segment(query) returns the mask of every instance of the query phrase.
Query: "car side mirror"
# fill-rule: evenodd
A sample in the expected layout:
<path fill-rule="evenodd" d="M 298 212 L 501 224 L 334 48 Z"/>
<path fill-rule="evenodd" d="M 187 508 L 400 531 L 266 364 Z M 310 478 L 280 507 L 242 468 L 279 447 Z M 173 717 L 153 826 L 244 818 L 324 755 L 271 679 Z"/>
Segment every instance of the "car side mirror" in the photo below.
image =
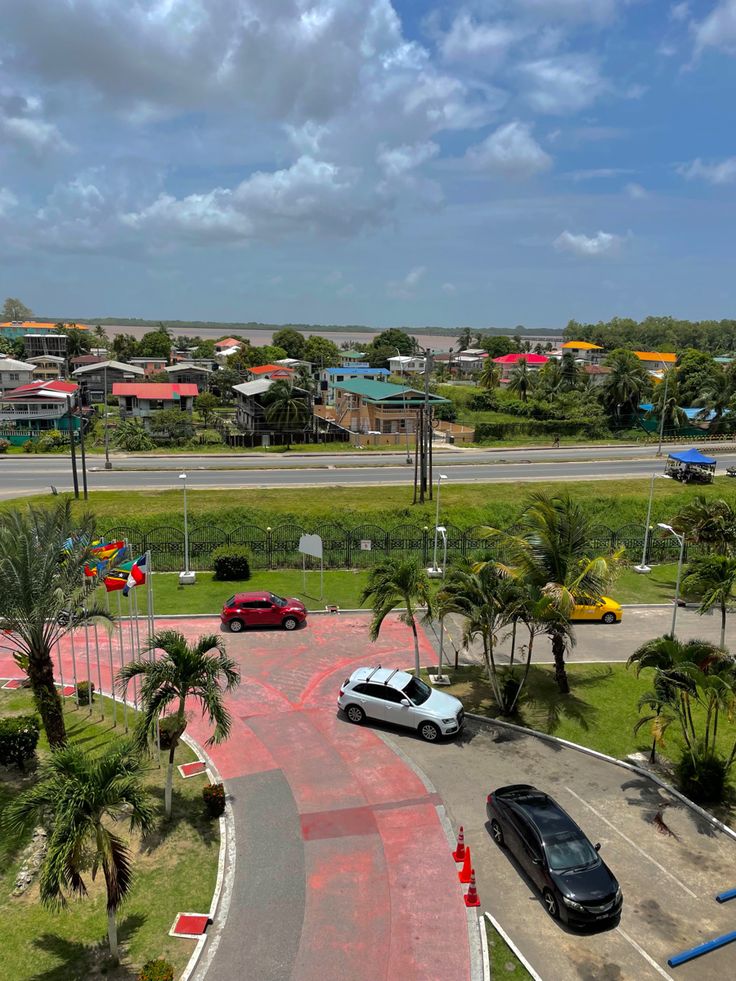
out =
<path fill-rule="evenodd" d="M 601 842 L 597 843 L 594 846 L 596 852 L 600 851 L 601 847 Z"/>
<path fill-rule="evenodd" d="M 542 865 L 542 861 L 541 857 L 534 857 L 533 855 L 532 859 L 532 863 L 536 866 L 540 866 Z"/>
<path fill-rule="evenodd" d="M 410 707 L 411 703 L 409 699 L 403 698 L 405 699 L 402 699 L 400 704 L 405 707 Z"/>

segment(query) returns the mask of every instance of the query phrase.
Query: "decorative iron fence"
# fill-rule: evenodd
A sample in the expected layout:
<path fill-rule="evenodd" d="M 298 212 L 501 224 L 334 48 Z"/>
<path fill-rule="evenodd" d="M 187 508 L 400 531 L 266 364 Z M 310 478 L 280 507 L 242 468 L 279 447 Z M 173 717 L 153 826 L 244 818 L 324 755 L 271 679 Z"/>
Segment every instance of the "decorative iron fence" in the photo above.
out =
<path fill-rule="evenodd" d="M 322 536 L 325 568 L 368 568 L 389 555 L 407 555 L 419 557 L 425 566 L 434 558 L 434 528 L 397 524 L 389 528 L 367 523 L 349 528 L 329 523 L 307 528 L 288 523 L 264 528 L 254 524 L 239 523 L 231 527 L 209 523 L 191 523 L 189 535 L 190 567 L 198 572 L 212 569 L 211 554 L 221 545 L 245 546 L 251 550 L 253 568 L 295 568 L 301 566 L 302 559 L 298 549 L 299 537 L 305 533 L 316 533 Z M 154 571 L 179 571 L 184 565 L 184 533 L 180 526 L 161 526 L 143 531 L 130 524 L 106 528 L 105 537 L 109 540 L 127 540 L 132 554 L 139 555 L 150 549 Z M 596 526 L 589 544 L 591 553 L 605 554 L 624 547 L 626 559 L 641 562 L 645 525 L 632 523 L 613 529 L 603 525 Z M 448 561 L 500 553 L 502 543 L 483 539 L 479 526 L 464 528 L 448 525 L 446 529 Z M 678 544 L 671 536 L 660 536 L 654 529 L 648 544 L 646 560 L 660 563 L 678 559 Z M 444 548 L 443 541 L 438 540 L 438 559 L 442 559 Z"/>

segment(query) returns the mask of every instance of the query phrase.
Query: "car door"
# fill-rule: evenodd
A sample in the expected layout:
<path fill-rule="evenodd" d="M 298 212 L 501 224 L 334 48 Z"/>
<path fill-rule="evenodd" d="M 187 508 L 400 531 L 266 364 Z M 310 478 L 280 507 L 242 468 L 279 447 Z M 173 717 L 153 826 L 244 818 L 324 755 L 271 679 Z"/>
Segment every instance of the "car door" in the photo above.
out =
<path fill-rule="evenodd" d="M 544 869 L 544 858 L 541 843 L 535 831 L 527 822 L 523 821 L 519 826 L 519 835 L 522 847 L 519 858 L 526 872 L 538 888 L 542 888 L 545 882 Z"/>
<path fill-rule="evenodd" d="M 594 619 L 595 607 L 588 604 L 576 604 L 573 613 L 573 619 L 577 621 L 586 621 Z"/>
<path fill-rule="evenodd" d="M 382 693 L 383 703 L 382 708 L 385 714 L 385 720 L 394 724 L 412 728 L 417 724 L 416 711 L 402 691 L 388 686 L 379 686 L 383 689 Z"/>
<path fill-rule="evenodd" d="M 391 721 L 389 701 L 387 697 L 391 690 L 383 685 L 372 683 L 365 684 L 367 699 L 363 707 L 367 715 L 373 718 L 383 721 Z"/>
<path fill-rule="evenodd" d="M 264 615 L 265 611 L 263 607 L 263 601 L 255 600 L 251 600 L 242 604 L 243 616 L 244 622 L 250 627 L 258 627 L 264 625 Z"/>
<path fill-rule="evenodd" d="M 261 621 L 263 625 L 274 626 L 280 626 L 281 622 L 281 609 L 269 599 L 259 601 L 259 609 L 261 612 Z"/>

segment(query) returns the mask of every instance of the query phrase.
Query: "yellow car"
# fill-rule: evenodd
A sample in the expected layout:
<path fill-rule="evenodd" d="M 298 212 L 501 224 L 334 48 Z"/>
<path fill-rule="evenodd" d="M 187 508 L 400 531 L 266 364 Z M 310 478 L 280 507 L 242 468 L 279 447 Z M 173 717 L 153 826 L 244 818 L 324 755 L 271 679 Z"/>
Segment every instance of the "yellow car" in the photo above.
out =
<path fill-rule="evenodd" d="M 574 607 L 571 619 L 575 621 L 593 621 L 608 624 L 620 622 L 622 618 L 622 606 L 611 598 L 603 596 L 598 602 L 589 604 L 578 604 Z"/>

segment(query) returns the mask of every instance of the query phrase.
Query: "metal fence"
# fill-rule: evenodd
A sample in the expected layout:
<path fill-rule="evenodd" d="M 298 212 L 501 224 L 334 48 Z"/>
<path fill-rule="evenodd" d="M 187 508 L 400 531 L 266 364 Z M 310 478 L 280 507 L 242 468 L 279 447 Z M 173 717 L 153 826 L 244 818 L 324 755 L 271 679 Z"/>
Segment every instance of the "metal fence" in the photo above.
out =
<path fill-rule="evenodd" d="M 208 523 L 191 523 L 189 534 L 190 567 L 198 571 L 212 569 L 212 552 L 222 545 L 245 546 L 251 551 L 253 568 L 289 568 L 301 566 L 302 560 L 298 547 L 301 534 L 315 533 L 322 537 L 325 569 L 369 568 L 389 555 L 408 555 L 418 557 L 426 566 L 433 557 L 434 528 L 399 523 L 388 528 L 369 523 L 348 527 L 328 522 L 307 528 L 290 523 L 265 528 L 255 524 L 243 523 L 228 526 Z M 150 549 L 155 571 L 178 571 L 184 566 L 184 533 L 182 527 L 168 525 L 142 530 L 131 524 L 109 527 L 104 533 L 107 540 L 127 540 L 132 553 L 139 555 Z M 613 529 L 601 524 L 593 528 L 589 544 L 590 553 L 604 554 L 624 546 L 627 559 L 641 561 L 644 536 L 644 524 L 633 523 Z M 477 557 L 499 551 L 497 546 L 481 538 L 481 526 L 462 528 L 450 524 L 446 526 L 448 560 Z M 674 538 L 652 533 L 646 558 L 656 562 L 676 561 L 679 547 Z"/>

